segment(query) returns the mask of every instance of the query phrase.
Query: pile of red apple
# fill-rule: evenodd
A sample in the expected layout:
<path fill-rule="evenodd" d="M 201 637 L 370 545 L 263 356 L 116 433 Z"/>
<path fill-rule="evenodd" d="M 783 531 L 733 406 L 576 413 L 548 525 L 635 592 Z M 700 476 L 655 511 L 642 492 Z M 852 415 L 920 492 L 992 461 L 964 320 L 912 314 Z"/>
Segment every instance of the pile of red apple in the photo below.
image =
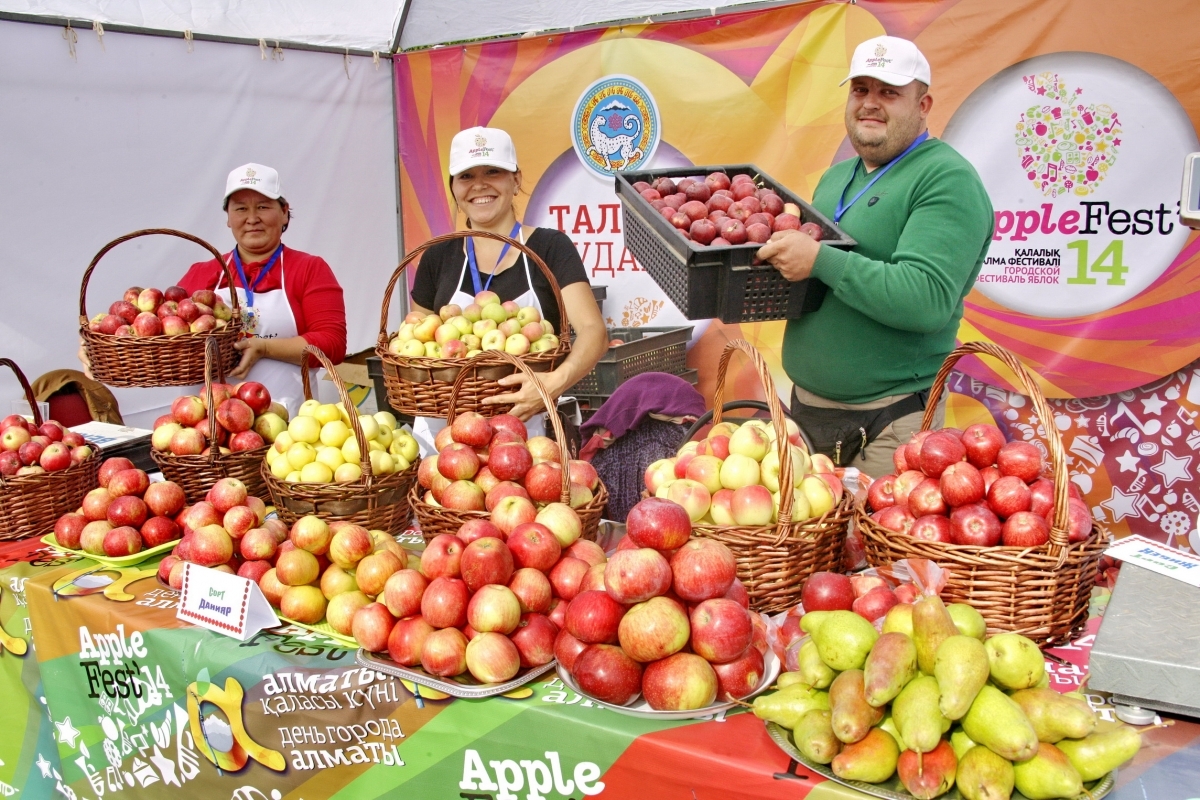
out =
<path fill-rule="evenodd" d="M 452 424 L 442 429 L 435 438 L 437 453 L 422 459 L 418 471 L 418 483 L 425 490 L 424 503 L 459 511 L 490 512 L 492 521 L 506 533 L 520 523 L 534 521 L 538 507 L 561 500 L 562 471 L 559 445 L 544 435 L 527 439 L 527 429 L 517 417 L 506 414 L 489 418 L 475 412 L 458 413 Z M 599 477 L 594 467 L 586 461 L 573 460 L 569 463 L 570 507 L 578 508 L 592 501 L 599 486 Z"/>
<path fill-rule="evenodd" d="M 288 413 L 280 403 L 273 403 L 269 391 L 260 382 L 246 381 L 233 386 L 221 383 L 212 383 L 212 392 L 216 423 L 215 437 L 221 454 L 259 449 L 274 441 L 280 432 L 286 430 Z M 154 450 L 180 456 L 208 454 L 210 443 L 208 412 L 205 396 L 180 396 L 172 402 L 171 412 L 155 420 L 150 444 Z"/>
<path fill-rule="evenodd" d="M 56 421 L 50 420 L 37 427 L 23 416 L 14 414 L 0 420 L 0 476 L 5 477 L 35 475 L 59 471 L 89 459 L 95 452 L 82 435 L 69 430 Z"/>
<path fill-rule="evenodd" d="M 786 202 L 773 190 L 759 187 L 751 176 L 743 173 L 730 176 L 723 172 L 713 172 L 706 177 L 684 178 L 677 182 L 664 176 L 651 183 L 640 180 L 631 186 L 686 238 L 699 244 L 713 247 L 767 242 L 775 231 L 798 230 L 819 241 L 824 233 L 817 223 L 801 221 L 801 209 L 794 203 Z"/>
<path fill-rule="evenodd" d="M 183 489 L 177 484 L 168 481 L 151 483 L 146 473 L 125 458 L 107 458 L 100 466 L 98 472 L 99 487 L 84 495 L 80 510 L 62 515 L 55 524 L 54 537 L 59 546 L 72 550 L 81 550 L 89 554 L 115 558 L 127 556 L 179 539 L 182 531 L 178 520 L 186 501 Z"/>
<path fill-rule="evenodd" d="M 267 507 L 262 499 L 249 494 L 244 483 L 234 478 L 223 478 L 210 488 L 204 500 L 185 507 L 181 490 L 179 496 L 179 510 L 175 520 L 182 538 L 168 556 L 160 563 L 158 575 L 161 581 L 176 589 L 182 588 L 184 561 L 257 580 L 271 565 L 269 560 L 274 554 L 278 543 L 287 537 L 287 526 L 277 519 L 266 519 Z"/>
<path fill-rule="evenodd" d="M 1043 474 L 1048 470 L 1036 446 L 1021 441 L 1007 442 L 996 425 L 975 424 L 962 431 L 951 428 L 916 433 L 907 444 L 897 449 L 893 457 L 896 472 L 874 480 L 867 491 L 873 519 L 884 528 L 919 539 L 960 545 L 1034 547 L 1046 544 L 1054 508 L 1054 483 Z M 1075 485 L 1069 485 L 1069 542 L 1085 541 L 1091 535 L 1092 517 Z"/>
<path fill-rule="evenodd" d="M 578 593 L 567 601 L 554 653 L 583 693 L 607 703 L 625 706 L 641 696 L 652 709 L 667 711 L 700 710 L 720 699 L 741 698 L 755 692 L 764 675 L 765 638 L 757 638 L 746 591 L 736 577 L 736 558 L 724 544 L 711 539 L 690 537 L 691 521 L 683 507 L 662 498 L 648 498 L 636 504 L 627 517 L 627 534 L 606 564 L 590 569 Z"/>
<path fill-rule="evenodd" d="M 224 328 L 232 318 L 232 309 L 212 290 L 198 290 L 189 296 L 186 290 L 178 286 L 169 287 L 165 292 L 154 288 L 135 287 L 126 290 L 122 299 L 112 303 L 107 313 L 96 314 L 89 322 L 89 330 L 109 335 L 142 337 L 165 336 L 207 332 Z"/>

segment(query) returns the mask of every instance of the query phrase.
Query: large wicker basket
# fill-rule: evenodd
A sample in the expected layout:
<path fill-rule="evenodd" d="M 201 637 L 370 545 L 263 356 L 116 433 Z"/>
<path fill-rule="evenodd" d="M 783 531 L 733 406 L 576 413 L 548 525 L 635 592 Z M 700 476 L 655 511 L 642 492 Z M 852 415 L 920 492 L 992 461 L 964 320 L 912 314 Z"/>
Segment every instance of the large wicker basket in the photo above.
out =
<path fill-rule="evenodd" d="M 205 354 L 204 400 L 208 413 L 209 448 L 207 454 L 181 456 L 152 449 L 150 455 L 167 479 L 180 485 L 184 490 L 189 503 L 200 502 L 216 482 L 224 478 L 236 478 L 246 485 L 248 493 L 261 498 L 266 496 L 266 485 L 262 477 L 262 463 L 269 444 L 252 450 L 221 453 L 217 438 L 216 405 L 213 400 L 212 387 L 214 371 L 219 383 L 224 383 L 224 373 L 220 366 L 219 352 L 215 340 L 209 338 Z"/>
<path fill-rule="evenodd" d="M 449 391 L 463 367 L 464 359 L 451 359 L 401 356 L 388 349 L 392 336 L 387 330 L 391 297 L 406 268 L 430 248 L 440 243 L 475 237 L 489 238 L 505 242 L 526 254 L 546 277 L 552 289 L 560 315 L 559 344 L 555 349 L 522 356 L 521 360 L 531 371 L 550 372 L 568 355 L 571 345 L 567 312 L 557 280 L 542 259 L 523 243 L 505 236 L 483 231 L 458 231 L 431 239 L 407 254 L 392 275 L 383 298 L 380 329 L 376 352 L 380 356 L 389 405 L 399 413 L 445 419 L 450 412 Z M 515 368 L 509 363 L 489 362 L 487 366 L 469 370 L 470 377 L 460 385 L 457 410 L 461 412 L 471 410 L 489 417 L 507 412 L 512 406 L 483 404 L 484 400 L 510 391 L 496 382 L 513 373 Z"/>
<path fill-rule="evenodd" d="M 822 571 L 840 571 L 845 535 L 854 510 L 850 493 L 845 493 L 839 503 L 821 517 L 798 521 L 792 520 L 793 493 L 781 490 L 777 523 L 762 527 L 693 525 L 693 534 L 719 541 L 729 547 L 737 558 L 738 576 L 748 592 L 752 610 L 774 612 L 790 608 L 799 603 L 804 582 L 811 573 Z M 780 463 L 779 487 L 792 487 L 794 482 L 785 417 L 769 369 L 756 348 L 747 341 L 738 339 L 727 343 L 720 359 L 713 402 L 713 424 L 721 423 L 727 370 L 733 353 L 740 350 L 749 356 L 764 389 L 776 440 Z"/>
<path fill-rule="evenodd" d="M 126 387 L 183 386 L 197 385 L 204 381 L 206 341 L 217 341 L 222 368 L 227 371 L 236 365 L 238 358 L 234 345 L 243 333 L 243 318 L 236 291 L 232 293 L 232 317 L 225 327 L 210 332 L 144 337 L 110 335 L 90 330 L 86 305 L 87 288 L 93 271 L 104 255 L 121 243 L 147 235 L 168 235 L 194 242 L 209 251 L 221 265 L 228 285 L 233 287 L 233 277 L 225 258 L 210 244 L 190 234 L 170 229 L 147 229 L 133 232 L 109 242 L 94 257 L 84 273 L 79 298 L 80 334 L 93 378 L 109 386 Z"/>
<path fill-rule="evenodd" d="M 471 519 L 489 517 L 488 512 L 452 510 L 425 502 L 419 485 L 414 485 L 409 497 L 426 542 L 439 534 L 456 534 L 463 523 Z M 554 409 L 554 402 L 536 375 L 522 359 L 500 351 L 489 351 L 467 360 L 450 390 L 450 411 L 446 424 L 452 424 L 456 414 L 462 411 L 456 407 L 456 400 L 462 388 L 470 379 L 470 372 L 477 369 L 488 369 L 499 364 L 506 364 L 528 375 L 541 396 L 546 408 Z M 582 522 L 582 537 L 594 541 L 597 537 L 601 518 L 608 501 L 608 491 L 600 481 L 591 501 L 575 509 Z M 551 411 L 548 415 L 557 441 L 560 445 L 560 464 L 562 469 L 561 502 L 570 503 L 569 456 L 561 421 L 557 413 Z"/>
<path fill-rule="evenodd" d="M 1068 540 L 1068 477 L 1061 439 L 1053 423 L 1054 415 L 1035 380 L 1013 353 L 986 342 L 969 342 L 958 347 L 948 356 L 934 380 L 921 429 L 928 431 L 948 374 L 959 359 L 970 354 L 991 355 L 1012 371 L 1028 394 L 1045 431 L 1055 486 L 1054 508 L 1048 544 L 1034 548 L 965 546 L 918 540 L 879 526 L 861 505 L 856 508 L 856 520 L 870 565 L 885 566 L 904 558 L 925 558 L 936 562 L 951 574 L 942 595 L 943 601 L 967 603 L 984 615 L 990 633 L 1017 632 L 1044 646 L 1068 644 L 1081 634 L 1088 619 L 1088 608 L 1100 558 L 1109 543 L 1110 534 L 1096 525 L 1089 539 L 1071 545 Z"/>
<path fill-rule="evenodd" d="M 327 521 L 343 521 L 392 533 L 404 531 L 412 516 L 407 492 L 415 482 L 418 466 L 415 462 L 406 470 L 388 475 L 373 475 L 369 455 L 370 451 L 353 402 L 343 381 L 326 355 L 317 347 L 310 345 L 305 348 L 305 363 L 301 368 L 305 400 L 313 398 L 307 361 L 308 356 L 314 357 L 325 367 L 336 386 L 343 405 L 347 409 L 351 428 L 359 449 L 362 474 L 358 482 L 318 484 L 290 483 L 275 478 L 264 459 L 261 463 L 261 473 L 280 518 L 290 526 L 301 516 L 314 514 Z"/>
<path fill-rule="evenodd" d="M 78 509 L 85 494 L 98 486 L 97 476 L 102 456 L 100 446 L 90 444 L 94 452 L 90 458 L 63 470 L 36 475 L 0 477 L 0 542 L 42 535 L 52 531 L 57 520 L 61 515 Z M 39 426 L 44 422 L 36 398 L 25 376 L 16 363 L 7 358 L 0 358 L 0 365 L 9 367 L 17 377 L 32 411 L 34 423 Z"/>

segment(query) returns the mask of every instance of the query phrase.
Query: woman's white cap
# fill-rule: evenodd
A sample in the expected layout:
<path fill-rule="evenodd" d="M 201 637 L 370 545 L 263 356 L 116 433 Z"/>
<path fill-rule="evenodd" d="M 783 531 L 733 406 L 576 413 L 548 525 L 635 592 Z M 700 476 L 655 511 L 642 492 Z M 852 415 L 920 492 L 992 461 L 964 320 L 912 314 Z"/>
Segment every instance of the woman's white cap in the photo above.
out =
<path fill-rule="evenodd" d="M 855 50 L 851 61 L 850 72 L 842 84 L 856 77 L 870 77 L 895 86 L 904 86 L 914 80 L 919 80 L 928 86 L 931 82 L 931 71 L 928 61 L 914 43 L 905 39 L 889 36 L 879 36 L 862 42 Z"/>
<path fill-rule="evenodd" d="M 470 168 L 478 166 L 493 166 L 514 172 L 518 169 L 514 143 L 508 133 L 501 129 L 480 127 L 474 127 L 461 131 L 455 135 L 451 142 L 449 158 L 449 175 L 454 176 Z"/>
<path fill-rule="evenodd" d="M 276 170 L 267 166 L 255 163 L 249 163 L 233 169 L 227 177 L 226 189 L 224 199 L 228 199 L 233 193 L 245 189 L 250 189 L 270 199 L 277 199 L 281 198 L 279 174 Z"/>

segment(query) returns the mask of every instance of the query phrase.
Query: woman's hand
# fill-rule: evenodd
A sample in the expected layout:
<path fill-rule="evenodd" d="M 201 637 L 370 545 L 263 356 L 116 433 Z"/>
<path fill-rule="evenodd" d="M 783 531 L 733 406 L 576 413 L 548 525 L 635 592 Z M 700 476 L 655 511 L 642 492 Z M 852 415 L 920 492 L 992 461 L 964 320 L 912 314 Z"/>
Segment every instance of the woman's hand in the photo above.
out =
<path fill-rule="evenodd" d="M 230 372 L 228 377 L 240 380 L 246 379 L 252 367 L 260 358 L 267 357 L 267 344 L 269 340 L 259 337 L 249 337 L 236 342 L 234 346 L 241 354 L 241 359 L 235 368 Z"/>
<path fill-rule="evenodd" d="M 83 368 L 83 373 L 90 379 L 94 379 L 90 370 L 90 361 L 87 354 L 82 337 L 81 336 L 79 349 L 77 355 L 80 362 Z"/>
<path fill-rule="evenodd" d="M 542 398 L 527 374 L 518 372 L 498 380 L 499 385 L 507 387 L 514 387 L 514 391 L 488 398 L 482 402 L 486 405 L 496 405 L 513 404 L 513 409 L 507 413 L 513 414 L 523 421 L 526 421 L 535 414 L 546 410 Z M 558 397 L 555 393 L 551 392 L 552 397 Z"/>

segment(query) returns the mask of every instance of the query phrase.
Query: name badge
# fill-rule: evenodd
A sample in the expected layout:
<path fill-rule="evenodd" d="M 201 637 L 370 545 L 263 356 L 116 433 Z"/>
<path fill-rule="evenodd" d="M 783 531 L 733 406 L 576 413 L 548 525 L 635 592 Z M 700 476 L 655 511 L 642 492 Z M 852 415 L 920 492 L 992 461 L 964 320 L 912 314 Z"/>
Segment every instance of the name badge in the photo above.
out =
<path fill-rule="evenodd" d="M 278 627 L 281 623 L 256 583 L 246 578 L 187 563 L 184 569 L 181 598 L 177 612 L 177 618 L 231 637 L 243 641 L 262 629 Z"/>

